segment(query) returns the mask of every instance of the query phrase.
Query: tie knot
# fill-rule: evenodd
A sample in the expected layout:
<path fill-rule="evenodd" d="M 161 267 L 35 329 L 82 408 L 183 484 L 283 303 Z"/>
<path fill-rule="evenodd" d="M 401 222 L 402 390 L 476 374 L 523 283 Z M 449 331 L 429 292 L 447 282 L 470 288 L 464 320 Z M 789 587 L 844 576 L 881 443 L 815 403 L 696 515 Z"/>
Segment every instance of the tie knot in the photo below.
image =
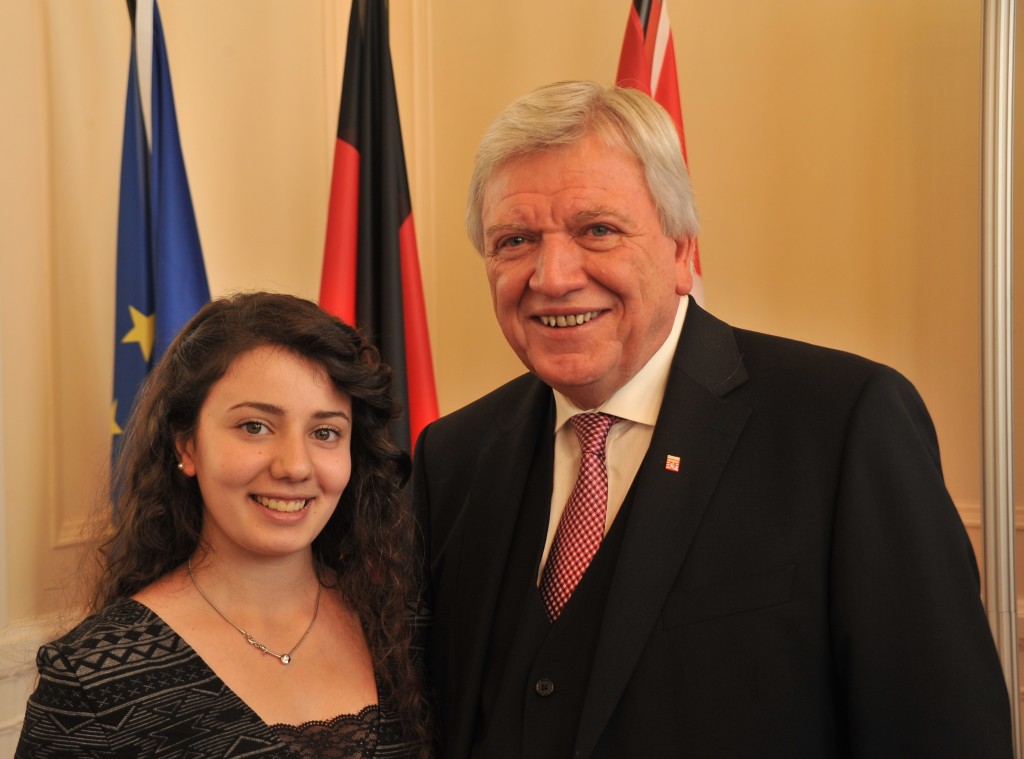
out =
<path fill-rule="evenodd" d="M 579 439 L 583 454 L 595 454 L 599 456 L 603 456 L 607 435 L 610 428 L 619 418 L 612 415 L 601 413 L 583 413 L 571 417 L 570 421 Z"/>

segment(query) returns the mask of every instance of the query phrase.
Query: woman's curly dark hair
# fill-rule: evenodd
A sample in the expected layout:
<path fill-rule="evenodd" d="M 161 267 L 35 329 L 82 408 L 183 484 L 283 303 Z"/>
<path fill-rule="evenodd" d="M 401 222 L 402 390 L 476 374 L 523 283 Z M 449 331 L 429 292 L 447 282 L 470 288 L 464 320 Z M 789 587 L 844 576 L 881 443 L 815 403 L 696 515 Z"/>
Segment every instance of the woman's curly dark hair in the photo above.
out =
<path fill-rule="evenodd" d="M 174 441 L 194 435 L 202 406 L 210 390 L 240 355 L 262 346 L 279 346 L 324 368 L 336 387 L 352 399 L 351 477 L 335 511 L 311 547 L 322 583 L 333 585 L 360 616 L 380 680 L 392 697 L 401 719 L 426 738 L 422 685 L 411 650 L 420 589 L 414 520 L 402 487 L 410 472 L 409 456 L 394 445 L 387 428 L 398 412 L 390 393 L 391 371 L 360 332 L 306 300 L 284 294 L 246 293 L 212 301 L 201 309 L 181 331 L 144 383 L 119 447 L 114 473 L 114 531 L 101 548 L 103 564 L 92 602 L 94 611 L 117 599 L 130 596 L 186 562 L 198 547 L 203 524 L 203 502 L 196 479 L 180 475 Z"/>

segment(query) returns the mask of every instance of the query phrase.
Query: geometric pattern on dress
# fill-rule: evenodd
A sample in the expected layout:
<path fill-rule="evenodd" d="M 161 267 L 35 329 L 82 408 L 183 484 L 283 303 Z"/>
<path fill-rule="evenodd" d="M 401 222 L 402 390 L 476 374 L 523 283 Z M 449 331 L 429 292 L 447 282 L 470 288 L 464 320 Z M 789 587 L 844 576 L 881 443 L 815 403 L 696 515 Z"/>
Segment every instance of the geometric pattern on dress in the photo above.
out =
<path fill-rule="evenodd" d="M 605 457 L 605 444 L 610 427 L 620 418 L 599 412 L 574 415 L 570 420 L 579 440 L 582 454 L 579 473 L 559 523 L 541 579 L 540 592 L 550 620 L 555 621 L 574 591 L 601 544 L 605 527 L 608 493 L 608 481 Z"/>
<path fill-rule="evenodd" d="M 154 612 L 132 599 L 114 602 L 59 639 L 41 647 L 36 658 L 40 681 L 28 701 L 22 734 L 15 755 L 16 759 L 66 759 L 70 757 L 105 757 L 109 759 L 217 759 L 251 757 L 263 759 L 297 759 L 301 755 L 232 691 L 188 644 Z M 381 706 L 365 712 L 374 714 L 373 726 L 379 731 L 369 752 L 365 751 L 365 737 L 337 755 L 346 759 L 410 759 L 415 751 L 390 707 L 389 694 L 380 692 Z M 328 724 L 331 730 L 366 732 L 366 721 L 334 719 Z"/>

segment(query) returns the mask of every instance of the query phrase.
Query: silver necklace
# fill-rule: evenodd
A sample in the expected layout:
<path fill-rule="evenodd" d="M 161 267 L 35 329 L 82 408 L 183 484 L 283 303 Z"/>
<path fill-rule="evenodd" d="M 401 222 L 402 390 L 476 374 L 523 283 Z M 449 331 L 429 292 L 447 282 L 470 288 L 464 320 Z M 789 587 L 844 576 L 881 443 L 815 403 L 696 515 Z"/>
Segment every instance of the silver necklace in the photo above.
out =
<path fill-rule="evenodd" d="M 214 611 L 243 636 L 249 644 L 259 650 L 265 655 L 269 655 L 278 659 L 282 665 L 287 665 L 291 662 L 293 654 L 309 634 L 317 618 L 322 589 L 322 585 L 318 582 L 318 588 L 312 620 L 300 639 L 291 650 L 284 654 L 278 654 L 259 642 L 248 632 L 236 624 L 229 618 L 216 606 L 199 585 L 193 572 L 191 556 L 186 564 L 192 582 L 196 589 Z"/>

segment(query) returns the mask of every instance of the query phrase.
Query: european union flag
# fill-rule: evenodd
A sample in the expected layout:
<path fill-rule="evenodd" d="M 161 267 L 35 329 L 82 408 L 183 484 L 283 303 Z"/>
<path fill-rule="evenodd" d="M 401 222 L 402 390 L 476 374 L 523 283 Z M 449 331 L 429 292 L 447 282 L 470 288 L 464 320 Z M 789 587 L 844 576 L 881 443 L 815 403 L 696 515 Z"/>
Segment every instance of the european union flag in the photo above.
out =
<path fill-rule="evenodd" d="M 140 384 L 182 326 L 210 297 L 198 232 L 180 144 L 168 60 L 159 12 L 155 0 L 127 0 L 132 24 L 132 40 L 125 114 L 118 225 L 114 379 L 112 430 L 116 458 L 118 436 L 124 427 Z"/>

